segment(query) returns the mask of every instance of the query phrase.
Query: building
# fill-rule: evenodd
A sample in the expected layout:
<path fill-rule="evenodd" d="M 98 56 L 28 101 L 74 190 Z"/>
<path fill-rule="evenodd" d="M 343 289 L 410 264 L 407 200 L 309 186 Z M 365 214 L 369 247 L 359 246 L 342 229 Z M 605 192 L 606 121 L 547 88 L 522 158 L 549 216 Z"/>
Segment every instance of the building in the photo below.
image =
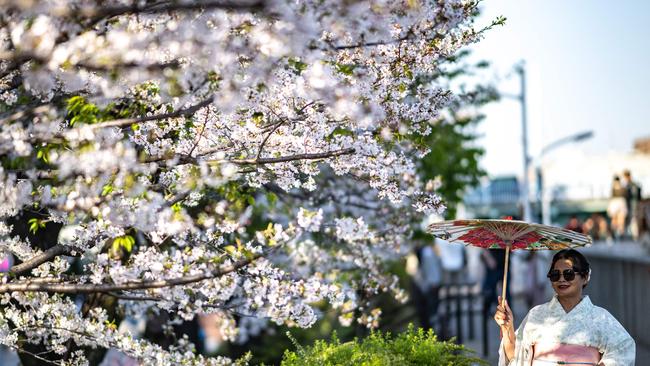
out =
<path fill-rule="evenodd" d="M 521 212 L 520 197 L 520 184 L 516 176 L 503 176 L 489 179 L 484 181 L 480 186 L 470 190 L 465 197 L 463 202 L 464 206 L 465 214 L 468 218 L 499 218 L 505 216 L 519 217 Z"/>
<path fill-rule="evenodd" d="M 562 149 L 562 154 L 556 153 L 546 158 L 537 166 L 539 175 L 535 178 L 533 168 L 530 177 L 531 186 L 529 190 L 534 221 L 541 222 L 543 196 L 539 190 L 541 180 L 543 180 L 543 189 L 549 202 L 550 222 L 555 225 L 563 226 L 571 215 L 585 218 L 593 213 L 605 216 L 611 193 L 612 180 L 615 175 L 622 176 L 623 170 L 630 170 L 634 181 L 642 187 L 642 197 L 650 198 L 650 153 L 643 152 L 650 143 L 650 139 L 640 139 L 635 142 L 635 151 L 627 153 L 617 152 L 607 152 L 597 155 L 585 153 L 577 149 Z M 494 177 L 483 182 L 480 187 L 470 190 L 464 198 L 465 213 L 466 217 L 485 218 L 498 218 L 504 216 L 521 217 L 521 206 L 519 200 L 519 180 L 516 176 Z"/>
<path fill-rule="evenodd" d="M 555 224 L 563 224 L 570 215 L 586 215 L 592 213 L 600 213 L 605 215 L 611 194 L 612 183 L 614 176 L 622 177 L 623 171 L 627 170 L 631 172 L 633 180 L 642 187 L 642 196 L 647 197 L 650 190 L 650 155 L 638 152 L 626 153 L 612 152 L 596 155 L 588 155 L 578 151 L 574 151 L 570 154 L 548 161 L 540 167 L 544 178 L 545 193 L 550 196 L 551 204 L 551 222 Z"/>
<path fill-rule="evenodd" d="M 643 137 L 645 138 L 640 138 L 635 140 L 634 143 L 634 148 L 635 152 L 641 153 L 644 154 L 650 154 L 650 137 Z"/>

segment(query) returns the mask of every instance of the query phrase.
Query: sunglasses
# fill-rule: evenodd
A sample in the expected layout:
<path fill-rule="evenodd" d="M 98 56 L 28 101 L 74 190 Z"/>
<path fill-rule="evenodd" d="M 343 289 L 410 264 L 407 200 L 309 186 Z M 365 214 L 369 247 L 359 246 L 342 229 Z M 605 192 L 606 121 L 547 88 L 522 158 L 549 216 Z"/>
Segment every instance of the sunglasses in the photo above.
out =
<path fill-rule="evenodd" d="M 574 270 L 575 269 L 566 269 L 562 271 L 555 269 L 556 270 L 551 270 L 547 275 L 551 282 L 555 282 L 559 281 L 561 276 L 563 276 L 565 280 L 570 282 L 571 281 L 575 279 L 576 274 L 582 274 L 582 272 Z"/>

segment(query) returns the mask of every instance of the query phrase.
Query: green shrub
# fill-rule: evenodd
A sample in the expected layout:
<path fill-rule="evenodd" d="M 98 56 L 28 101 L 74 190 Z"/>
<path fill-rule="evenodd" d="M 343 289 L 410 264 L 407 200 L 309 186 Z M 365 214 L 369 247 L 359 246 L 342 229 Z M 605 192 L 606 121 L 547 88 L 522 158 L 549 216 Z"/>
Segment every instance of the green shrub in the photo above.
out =
<path fill-rule="evenodd" d="M 432 331 L 425 332 L 421 329 L 415 330 L 411 324 L 408 330 L 392 338 L 390 333 L 373 332 L 367 337 L 361 340 L 357 339 L 341 344 L 335 334 L 330 342 L 322 341 L 316 341 L 313 346 L 307 347 L 298 346 L 296 351 L 285 351 L 281 366 L 322 366 L 347 365 L 378 366 L 437 365 L 444 366 L 451 365 L 458 366 L 487 365 L 487 362 L 473 356 L 471 351 L 466 350 L 463 346 L 448 342 L 438 341 Z"/>

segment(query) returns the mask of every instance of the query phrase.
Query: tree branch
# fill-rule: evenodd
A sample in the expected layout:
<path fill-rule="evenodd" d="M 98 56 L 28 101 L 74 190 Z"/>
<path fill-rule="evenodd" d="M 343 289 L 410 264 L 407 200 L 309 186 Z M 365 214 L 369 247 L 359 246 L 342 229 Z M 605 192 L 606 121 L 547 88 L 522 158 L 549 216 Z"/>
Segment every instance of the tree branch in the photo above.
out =
<path fill-rule="evenodd" d="M 45 103 L 34 107 L 30 107 L 24 108 L 9 114 L 6 114 L 0 117 L 0 124 L 9 123 L 13 122 L 27 116 L 30 116 L 46 112 L 51 109 L 51 103 Z"/>
<path fill-rule="evenodd" d="M 282 117 L 275 113 L 273 109 L 269 107 L 266 107 L 280 120 L 276 123 L 271 125 L 272 126 L 271 130 L 265 137 L 261 143 L 259 147 L 258 152 L 256 156 L 256 160 L 260 158 L 262 154 L 264 146 L 273 133 L 286 122 L 289 120 Z M 310 106 L 316 103 L 317 99 L 306 104 L 298 110 L 296 114 L 300 115 Z"/>
<path fill-rule="evenodd" d="M 210 97 L 197 104 L 184 109 L 180 109 L 176 111 L 168 113 L 155 115 L 136 118 L 130 118 L 108 121 L 95 124 L 88 126 L 92 129 L 97 129 L 111 127 L 123 127 L 139 123 L 150 121 L 191 115 L 213 102 L 214 97 Z"/>
<path fill-rule="evenodd" d="M 87 17 L 91 18 L 91 23 L 95 23 L 104 18 L 108 18 L 121 15 L 145 13 L 160 13 L 183 10 L 198 10 L 214 8 L 236 11 L 250 11 L 263 9 L 265 1 L 257 0 L 252 2 L 232 1 L 188 1 L 184 2 L 178 1 L 148 4 L 146 3 L 135 2 L 131 5 L 121 5 L 84 9 L 83 14 Z"/>
<path fill-rule="evenodd" d="M 89 71 L 100 72 L 110 72 L 116 70 L 123 69 L 138 68 L 143 69 L 149 71 L 154 71 L 163 70 L 167 68 L 176 68 L 180 67 L 180 62 L 176 60 L 166 62 L 158 63 L 144 64 L 133 62 L 122 63 L 118 63 L 111 65 L 104 65 L 89 63 L 82 62 L 76 63 L 71 65 L 71 67 L 78 67 Z"/>
<path fill-rule="evenodd" d="M 213 278 L 219 277 L 238 270 L 248 265 L 263 255 L 259 254 L 248 259 L 241 260 L 229 266 L 207 273 L 162 280 L 144 280 L 131 282 L 123 284 L 85 284 L 63 283 L 33 283 L 28 280 L 0 285 L 0 294 L 14 292 L 37 292 L 60 293 L 72 294 L 91 293 L 105 293 L 128 290 L 138 290 L 171 287 L 190 284 Z"/>
<path fill-rule="evenodd" d="M 258 152 L 256 156 L 256 160 L 260 158 L 263 151 L 264 146 L 273 133 L 280 127 L 281 127 L 285 120 L 280 120 L 282 121 L 277 122 L 271 130 L 265 137 L 261 143 L 258 149 Z"/>
<path fill-rule="evenodd" d="M 113 292 L 108 292 L 107 294 L 111 296 L 121 300 L 136 301 L 151 301 L 155 302 L 166 301 L 166 300 L 158 297 L 148 296 L 142 296 L 126 295 Z"/>
<path fill-rule="evenodd" d="M 102 72 L 108 72 L 120 69 L 139 68 L 150 71 L 161 70 L 168 68 L 178 68 L 181 63 L 177 60 L 172 60 L 166 62 L 145 64 L 145 63 L 130 62 L 110 64 L 106 65 L 91 63 L 84 61 L 80 61 L 70 64 L 69 68 L 78 67 L 89 71 Z M 28 51 L 24 52 L 19 52 L 14 51 L 10 52 L 0 52 L 0 60 L 12 61 L 10 65 L 21 64 L 28 61 L 34 61 L 42 64 L 46 64 L 50 61 L 50 57 L 44 57 L 38 56 Z M 12 87 L 19 86 L 23 79 L 18 74 L 10 82 Z"/>
<path fill-rule="evenodd" d="M 337 50 L 341 50 L 361 48 L 392 44 L 397 43 L 411 39 L 414 34 L 412 29 L 409 29 L 405 35 L 399 38 L 390 40 L 386 40 L 378 41 L 348 45 L 333 45 L 333 48 Z"/>
<path fill-rule="evenodd" d="M 22 54 L 14 58 L 10 59 L 5 58 L 5 56 L 0 55 L 0 60 L 12 60 L 6 67 L 3 71 L 0 71 L 0 80 L 15 71 L 19 69 L 22 64 L 28 61 L 32 60 L 32 55 Z"/>
<path fill-rule="evenodd" d="M 272 158 L 237 159 L 206 160 L 207 163 L 220 164 L 229 163 L 239 165 L 260 165 L 271 164 L 301 160 L 315 160 L 328 158 L 343 155 L 351 154 L 355 152 L 355 148 L 347 148 L 317 153 L 311 153 L 291 155 Z M 162 157 L 158 157 L 147 159 L 143 162 L 147 163 L 151 163 L 174 159 L 179 159 L 179 165 L 186 164 L 197 164 L 201 161 L 198 158 L 182 154 L 177 154 L 169 158 Z M 222 151 L 222 149 L 216 149 L 212 152 Z"/>
<path fill-rule="evenodd" d="M 323 159 L 343 155 L 351 154 L 355 152 L 355 148 L 345 148 L 347 149 L 342 149 L 318 153 L 311 153 L 291 155 L 274 158 L 241 159 L 221 160 L 210 160 L 207 162 L 218 163 L 229 163 L 239 165 L 258 165 L 271 164 L 301 160 L 312 160 Z"/>
<path fill-rule="evenodd" d="M 71 255 L 73 251 L 78 251 L 78 249 L 74 247 L 58 244 L 37 255 L 20 264 L 12 266 L 9 272 L 14 275 L 19 275 L 29 271 L 34 268 L 38 267 L 40 265 L 53 259 L 58 256 L 65 255 Z"/>
<path fill-rule="evenodd" d="M 7 82 L 7 86 L 4 88 L 0 89 L 0 93 L 1 92 L 9 91 L 15 89 L 23 83 L 23 78 L 20 74 L 16 74 Z"/>

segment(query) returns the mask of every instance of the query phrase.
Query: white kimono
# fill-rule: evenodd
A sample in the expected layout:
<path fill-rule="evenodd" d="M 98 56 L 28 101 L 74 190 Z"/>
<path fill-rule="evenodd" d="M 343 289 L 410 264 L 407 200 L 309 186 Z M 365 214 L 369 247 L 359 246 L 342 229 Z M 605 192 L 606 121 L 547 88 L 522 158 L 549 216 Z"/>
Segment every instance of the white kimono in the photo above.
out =
<path fill-rule="evenodd" d="M 597 348 L 602 356 L 599 365 L 610 366 L 635 366 L 635 342 L 623 327 L 607 310 L 593 305 L 588 296 L 584 297 L 579 304 L 567 313 L 554 295 L 552 300 L 532 308 L 515 333 L 516 337 L 515 350 L 513 360 L 507 363 L 502 343 L 499 350 L 499 366 L 527 366 L 531 364 L 533 356 L 533 345 L 539 342 L 549 342 Z"/>

